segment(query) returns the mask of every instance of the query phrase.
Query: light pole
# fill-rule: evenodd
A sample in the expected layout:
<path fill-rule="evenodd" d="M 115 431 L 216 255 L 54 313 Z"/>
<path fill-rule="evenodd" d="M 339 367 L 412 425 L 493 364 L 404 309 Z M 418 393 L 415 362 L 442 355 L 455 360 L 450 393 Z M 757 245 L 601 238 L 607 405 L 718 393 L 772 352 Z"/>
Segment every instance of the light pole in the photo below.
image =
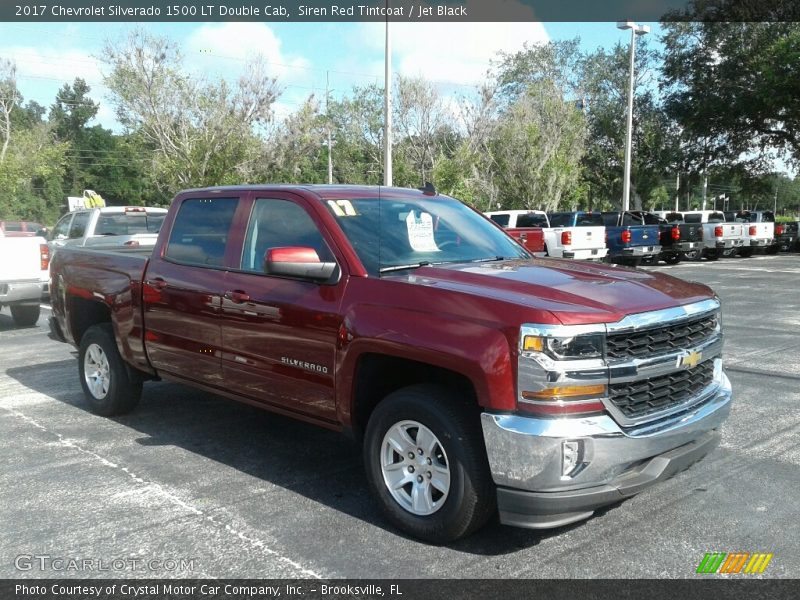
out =
<path fill-rule="evenodd" d="M 388 14 L 389 0 L 386 0 L 387 15 L 386 19 L 385 42 L 385 81 L 384 114 L 384 186 L 392 186 L 393 173 L 392 172 L 392 106 L 391 92 L 392 84 L 392 57 L 391 42 L 389 18 Z"/>
<path fill-rule="evenodd" d="M 649 33 L 651 27 L 644 25 L 638 25 L 631 21 L 623 21 L 617 23 L 617 28 L 623 30 L 631 29 L 629 86 L 628 93 L 626 139 L 623 191 L 623 211 L 629 210 L 630 206 L 630 182 L 631 160 L 632 132 L 633 101 L 634 89 L 634 73 L 635 41 L 636 35 L 643 35 Z"/>

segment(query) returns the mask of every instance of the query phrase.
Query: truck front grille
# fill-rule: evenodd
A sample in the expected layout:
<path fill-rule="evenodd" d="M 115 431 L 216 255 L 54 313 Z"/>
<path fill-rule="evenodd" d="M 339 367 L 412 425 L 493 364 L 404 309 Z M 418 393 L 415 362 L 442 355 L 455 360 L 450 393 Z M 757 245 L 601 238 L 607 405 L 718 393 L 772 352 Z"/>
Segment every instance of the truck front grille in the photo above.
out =
<path fill-rule="evenodd" d="M 716 330 L 718 317 L 715 313 L 710 315 L 672 325 L 652 328 L 628 333 L 612 334 L 608 336 L 606 349 L 607 357 L 611 359 L 624 359 L 656 356 L 677 350 L 694 348 L 712 336 Z"/>
<path fill-rule="evenodd" d="M 710 359 L 700 364 L 695 368 L 642 380 L 625 383 L 613 384 L 609 385 L 609 394 L 611 402 L 621 411 L 626 418 L 636 419 L 680 405 L 699 393 L 713 382 L 714 360 Z"/>

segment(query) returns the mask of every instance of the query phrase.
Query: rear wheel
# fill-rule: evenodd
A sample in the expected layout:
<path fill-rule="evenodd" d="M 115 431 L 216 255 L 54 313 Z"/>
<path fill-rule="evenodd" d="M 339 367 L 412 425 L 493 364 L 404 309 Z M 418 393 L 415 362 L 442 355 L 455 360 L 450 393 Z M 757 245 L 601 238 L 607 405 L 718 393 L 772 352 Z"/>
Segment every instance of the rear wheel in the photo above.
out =
<path fill-rule="evenodd" d="M 767 247 L 766 252 L 766 253 L 770 255 L 774 255 L 778 253 L 781 248 L 779 245 L 774 245 Z"/>
<path fill-rule="evenodd" d="M 664 262 L 668 265 L 673 265 L 678 264 L 681 260 L 681 254 L 669 254 L 663 256 Z"/>
<path fill-rule="evenodd" d="M 737 253 L 737 249 L 735 248 L 731 248 L 727 249 L 722 250 L 722 256 L 726 258 L 730 258 L 735 257 Z"/>
<path fill-rule="evenodd" d="M 79 370 L 81 386 L 93 412 L 103 416 L 112 416 L 130 412 L 139 402 L 142 389 L 142 382 L 131 378 L 118 351 L 111 324 L 105 323 L 90 327 L 82 337 L 79 352 Z"/>
<path fill-rule="evenodd" d="M 34 326 L 38 321 L 40 314 L 40 307 L 37 303 L 36 305 L 12 305 L 10 308 L 13 320 L 17 326 L 24 327 Z"/>
<path fill-rule="evenodd" d="M 750 247 L 747 247 L 739 249 L 739 254 L 740 256 L 745 258 L 750 257 L 753 255 L 754 249 Z"/>
<path fill-rule="evenodd" d="M 697 249 L 691 250 L 683 253 L 683 259 L 690 261 L 699 261 L 702 256 L 702 251 Z"/>
<path fill-rule="evenodd" d="M 489 469 L 478 416 L 474 407 L 460 400 L 445 388 L 431 385 L 417 385 L 401 389 L 389 395 L 376 407 L 368 423 L 364 446 L 364 457 L 369 485 L 388 519 L 402 531 L 416 538 L 438 544 L 450 542 L 467 535 L 481 527 L 495 510 L 496 493 Z"/>
<path fill-rule="evenodd" d="M 708 250 L 705 254 L 706 259 L 710 261 L 717 261 L 721 257 L 722 253 L 720 250 L 716 249 L 714 250 Z"/>

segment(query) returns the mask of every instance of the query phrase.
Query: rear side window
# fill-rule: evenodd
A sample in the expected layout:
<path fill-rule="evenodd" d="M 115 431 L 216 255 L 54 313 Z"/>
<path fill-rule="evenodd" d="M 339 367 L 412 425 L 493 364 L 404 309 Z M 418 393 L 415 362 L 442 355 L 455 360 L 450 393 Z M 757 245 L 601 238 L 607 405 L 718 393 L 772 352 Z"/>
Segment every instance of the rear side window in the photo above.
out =
<path fill-rule="evenodd" d="M 762 222 L 775 222 L 775 217 L 773 212 L 769 211 L 766 211 L 762 213 Z"/>
<path fill-rule="evenodd" d="M 518 215 L 517 220 L 517 227 L 548 227 L 547 217 L 543 214 L 531 213 L 526 214 Z"/>
<path fill-rule="evenodd" d="M 490 216 L 491 220 L 504 227 L 508 226 L 510 218 L 510 215 L 506 214 L 497 214 Z"/>
<path fill-rule="evenodd" d="M 685 219 L 681 213 L 673 212 L 671 213 L 666 214 L 665 219 L 667 221 L 671 223 L 677 222 L 681 222 Z"/>
<path fill-rule="evenodd" d="M 684 219 L 685 223 L 693 224 L 697 224 L 702 223 L 702 214 L 685 214 Z"/>
<path fill-rule="evenodd" d="M 725 216 L 724 214 L 720 212 L 715 212 L 717 213 L 712 213 L 709 215 L 708 222 L 725 222 Z"/>
<path fill-rule="evenodd" d="M 84 236 L 91 214 L 90 212 L 80 212 L 75 214 L 70 228 L 68 238 L 73 239 L 80 238 Z"/>
<path fill-rule="evenodd" d="M 222 266 L 223 264 L 229 231 L 238 203 L 238 199 L 224 198 L 215 198 L 211 199 L 188 199 L 182 203 L 172 228 L 165 257 L 174 261 L 189 264 L 207 266 Z"/>

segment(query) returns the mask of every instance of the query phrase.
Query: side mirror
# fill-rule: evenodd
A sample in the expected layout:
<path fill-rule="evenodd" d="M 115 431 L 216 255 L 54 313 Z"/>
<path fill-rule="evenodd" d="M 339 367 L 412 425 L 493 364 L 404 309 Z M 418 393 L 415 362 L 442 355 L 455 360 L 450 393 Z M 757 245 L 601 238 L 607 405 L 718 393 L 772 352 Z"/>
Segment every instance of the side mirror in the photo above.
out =
<path fill-rule="evenodd" d="M 266 251 L 264 262 L 264 272 L 271 275 L 292 277 L 321 282 L 325 282 L 331 279 L 339 266 L 334 262 L 321 262 L 317 253 L 313 248 L 305 247 L 283 247 L 281 248 L 271 248 Z"/>

